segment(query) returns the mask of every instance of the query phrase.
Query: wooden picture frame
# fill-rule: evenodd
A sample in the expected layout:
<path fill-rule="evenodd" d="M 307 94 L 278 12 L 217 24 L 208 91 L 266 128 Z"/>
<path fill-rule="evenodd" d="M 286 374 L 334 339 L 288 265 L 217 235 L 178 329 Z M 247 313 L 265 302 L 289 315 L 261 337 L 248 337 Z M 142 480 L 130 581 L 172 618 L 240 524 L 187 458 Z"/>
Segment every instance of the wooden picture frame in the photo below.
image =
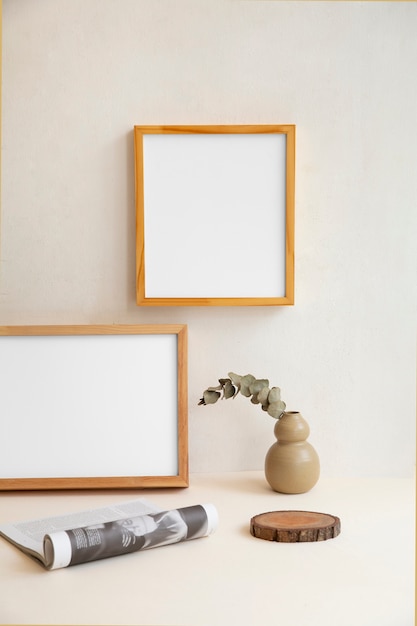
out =
<path fill-rule="evenodd" d="M 0 383 L 1 393 L 0 446 L 0 490 L 94 489 L 176 487 L 188 487 L 187 372 L 187 327 L 183 325 L 83 325 L 79 326 L 0 326 Z"/>
<path fill-rule="evenodd" d="M 144 306 L 205 306 L 292 305 L 294 301 L 294 205 L 295 183 L 295 125 L 213 125 L 207 126 L 134 126 L 136 203 L 136 284 L 137 304 Z"/>

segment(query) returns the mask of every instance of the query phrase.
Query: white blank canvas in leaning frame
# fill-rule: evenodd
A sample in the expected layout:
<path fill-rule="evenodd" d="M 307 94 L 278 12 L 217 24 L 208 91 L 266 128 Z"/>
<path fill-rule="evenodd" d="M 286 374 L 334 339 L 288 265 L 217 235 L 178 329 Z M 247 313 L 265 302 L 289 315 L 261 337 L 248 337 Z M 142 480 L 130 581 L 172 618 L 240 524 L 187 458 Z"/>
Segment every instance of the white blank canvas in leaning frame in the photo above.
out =
<path fill-rule="evenodd" d="M 0 490 L 131 488 L 188 486 L 187 377 L 187 327 L 183 325 L 95 325 L 87 326 L 0 326 L 0 378 L 1 400 L 0 433 Z"/>
<path fill-rule="evenodd" d="M 295 126 L 134 126 L 135 141 L 137 305 L 163 305 L 209 306 L 214 305 L 289 305 L 294 303 L 294 225 Z"/>

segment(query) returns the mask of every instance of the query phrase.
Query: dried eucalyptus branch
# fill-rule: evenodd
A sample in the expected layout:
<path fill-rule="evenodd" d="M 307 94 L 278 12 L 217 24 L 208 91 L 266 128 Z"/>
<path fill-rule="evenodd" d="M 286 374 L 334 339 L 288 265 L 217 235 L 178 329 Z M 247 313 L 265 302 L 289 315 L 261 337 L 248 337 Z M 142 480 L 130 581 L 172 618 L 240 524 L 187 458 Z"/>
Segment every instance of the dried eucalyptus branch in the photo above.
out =
<path fill-rule="evenodd" d="M 229 371 L 228 378 L 219 379 L 219 385 L 213 387 L 209 387 L 204 391 L 203 396 L 197 405 L 203 405 L 214 404 L 220 399 L 224 399 L 235 398 L 239 392 L 246 397 L 250 397 L 253 404 L 261 404 L 261 408 L 265 411 L 272 417 L 279 420 L 285 412 L 286 404 L 281 400 L 279 387 L 269 387 L 269 380 L 265 379 L 256 379 L 253 375 L 249 374 L 242 376 Z"/>

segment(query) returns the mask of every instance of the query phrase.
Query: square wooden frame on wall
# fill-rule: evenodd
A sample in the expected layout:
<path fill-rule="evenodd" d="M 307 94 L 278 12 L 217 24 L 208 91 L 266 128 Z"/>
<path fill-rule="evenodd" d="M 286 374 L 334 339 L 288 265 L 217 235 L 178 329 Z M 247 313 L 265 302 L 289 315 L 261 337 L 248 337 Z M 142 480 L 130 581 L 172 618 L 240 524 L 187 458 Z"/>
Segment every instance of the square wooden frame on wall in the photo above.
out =
<path fill-rule="evenodd" d="M 294 301 L 294 207 L 295 185 L 295 125 L 212 125 L 208 126 L 134 126 L 136 203 L 136 282 L 137 304 L 144 306 L 209 306 L 292 305 Z"/>
<path fill-rule="evenodd" d="M 161 325 L 26 326 L 0 326 L 0 369 L 2 392 L 2 404 L 0 428 L 0 490 L 86 489 L 188 487 L 188 457 L 187 326 Z"/>

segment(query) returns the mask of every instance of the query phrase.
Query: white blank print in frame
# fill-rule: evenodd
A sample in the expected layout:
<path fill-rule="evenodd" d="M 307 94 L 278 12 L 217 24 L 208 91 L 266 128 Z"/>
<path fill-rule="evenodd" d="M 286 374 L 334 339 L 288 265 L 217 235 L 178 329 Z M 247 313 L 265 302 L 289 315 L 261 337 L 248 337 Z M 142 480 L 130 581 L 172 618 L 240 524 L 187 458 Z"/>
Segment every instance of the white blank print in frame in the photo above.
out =
<path fill-rule="evenodd" d="M 93 326 L 44 326 L 0 327 L 0 369 L 2 392 L 2 420 L 0 424 L 0 490 L 29 489 L 181 487 L 188 486 L 187 377 L 187 328 L 183 325 L 97 325 Z"/>
<path fill-rule="evenodd" d="M 294 204 L 295 126 L 278 126 L 135 127 L 136 208 L 137 216 L 137 303 L 141 305 L 271 305 L 293 304 L 294 286 Z"/>

